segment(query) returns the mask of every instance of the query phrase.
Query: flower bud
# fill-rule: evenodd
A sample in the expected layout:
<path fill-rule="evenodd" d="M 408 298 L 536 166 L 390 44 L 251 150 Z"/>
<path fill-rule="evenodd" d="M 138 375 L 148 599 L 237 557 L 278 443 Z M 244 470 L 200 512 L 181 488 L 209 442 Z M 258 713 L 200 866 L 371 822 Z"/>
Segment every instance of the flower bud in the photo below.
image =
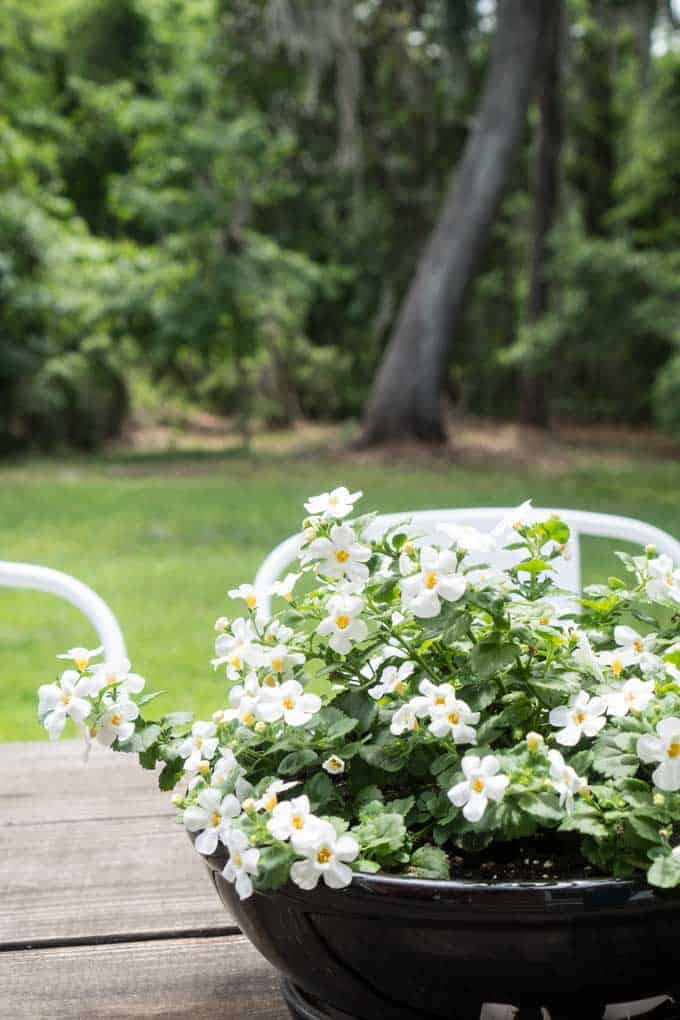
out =
<path fill-rule="evenodd" d="M 183 798 L 181 794 L 176 793 L 171 797 L 172 803 L 176 806 L 181 806 L 183 802 Z"/>
<path fill-rule="evenodd" d="M 648 557 L 652 557 L 656 556 L 657 552 L 657 548 L 653 544 L 649 544 L 645 546 L 645 553 Z"/>
<path fill-rule="evenodd" d="M 206 761 L 201 761 L 197 767 L 197 771 L 205 778 L 210 772 L 210 764 Z"/>
<path fill-rule="evenodd" d="M 655 792 L 653 796 L 653 802 L 655 806 L 660 807 L 665 806 L 665 798 L 664 794 L 659 792 Z"/>
<path fill-rule="evenodd" d="M 544 744 L 544 739 L 541 734 L 531 730 L 526 737 L 527 750 L 531 753 L 536 753 L 540 751 Z"/>
<path fill-rule="evenodd" d="M 592 798 L 592 793 L 590 787 L 586 785 L 580 791 L 580 795 L 583 799 L 587 801 Z"/>
<path fill-rule="evenodd" d="M 255 813 L 256 809 L 256 804 L 254 798 L 251 797 L 246 799 L 243 803 L 242 806 L 244 812 L 249 815 Z"/>
<path fill-rule="evenodd" d="M 228 627 L 230 622 L 228 617 L 223 616 L 218 618 L 215 622 L 214 626 L 215 632 L 220 633 L 226 631 Z"/>
<path fill-rule="evenodd" d="M 215 711 L 212 715 L 212 720 L 216 723 L 222 723 L 224 720 L 224 710 L 219 709 Z"/>
<path fill-rule="evenodd" d="M 259 734 L 263 734 L 266 730 L 266 724 L 262 721 L 258 721 L 254 727 L 255 732 Z"/>

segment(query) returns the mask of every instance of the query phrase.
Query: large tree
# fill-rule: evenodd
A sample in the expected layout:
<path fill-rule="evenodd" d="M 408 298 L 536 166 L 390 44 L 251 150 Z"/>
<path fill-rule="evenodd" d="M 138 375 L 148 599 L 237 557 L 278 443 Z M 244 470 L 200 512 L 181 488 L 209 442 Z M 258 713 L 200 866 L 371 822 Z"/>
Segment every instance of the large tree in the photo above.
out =
<path fill-rule="evenodd" d="M 542 0 L 500 0 L 488 74 L 476 121 L 466 143 L 459 168 L 449 188 L 438 223 L 432 231 L 401 309 L 375 380 L 364 417 L 363 442 L 371 443 L 404 438 L 440 441 L 445 437 L 441 395 L 450 344 L 460 321 L 466 289 L 476 271 L 509 175 L 515 150 L 522 135 L 548 7 Z"/>

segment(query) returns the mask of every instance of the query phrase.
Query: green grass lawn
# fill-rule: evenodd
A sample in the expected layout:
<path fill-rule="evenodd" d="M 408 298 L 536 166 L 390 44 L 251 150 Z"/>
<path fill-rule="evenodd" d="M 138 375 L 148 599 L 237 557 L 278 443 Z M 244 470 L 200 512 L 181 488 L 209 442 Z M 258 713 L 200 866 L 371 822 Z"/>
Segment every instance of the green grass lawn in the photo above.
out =
<path fill-rule="evenodd" d="M 72 573 L 104 596 L 120 620 L 133 663 L 152 688 L 169 692 L 158 704 L 161 709 L 188 708 L 204 715 L 224 702 L 223 681 L 210 668 L 214 618 L 230 610 L 226 592 L 236 582 L 251 580 L 261 559 L 273 545 L 299 526 L 304 497 L 343 483 L 365 491 L 362 509 L 400 510 L 450 506 L 514 504 L 532 496 L 537 505 L 565 506 L 635 515 L 680 535 L 680 464 L 617 457 L 614 463 L 554 471 L 520 468 L 497 462 L 464 467 L 447 461 L 357 463 L 312 451 L 305 456 L 202 455 L 129 456 L 93 461 L 31 462 L 0 467 L 0 530 L 3 558 L 44 564 Z M 40 683 L 55 679 L 55 654 L 74 644 L 93 644 L 96 636 L 78 612 L 48 595 L 0 589 L 0 740 L 33 740 L 44 735 L 35 718 L 35 690 Z M 585 547 L 585 579 L 603 578 L 615 568 L 609 544 L 591 540 Z"/>

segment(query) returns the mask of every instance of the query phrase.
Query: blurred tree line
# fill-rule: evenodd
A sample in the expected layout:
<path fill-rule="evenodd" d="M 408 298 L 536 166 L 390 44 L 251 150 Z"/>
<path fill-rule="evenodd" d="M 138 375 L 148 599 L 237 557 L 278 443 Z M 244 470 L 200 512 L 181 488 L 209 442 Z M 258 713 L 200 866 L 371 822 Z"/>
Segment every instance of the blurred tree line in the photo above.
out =
<path fill-rule="evenodd" d="M 43 0 L 4 0 L 0 14 L 0 450 L 67 443 L 88 448 L 117 433 L 130 407 L 130 381 L 137 372 L 219 413 L 285 425 L 299 416 L 338 418 L 360 415 L 455 168 L 472 133 L 499 15 L 492 0 Z M 673 5 L 665 0 L 565 0 L 559 33 L 541 33 L 538 78 L 484 251 L 466 295 L 442 379 L 448 400 L 463 411 L 548 423 L 559 418 L 630 423 L 653 421 L 680 432 L 680 260 L 680 56 Z M 412 369 L 419 373 L 420 353 L 413 345 Z"/>

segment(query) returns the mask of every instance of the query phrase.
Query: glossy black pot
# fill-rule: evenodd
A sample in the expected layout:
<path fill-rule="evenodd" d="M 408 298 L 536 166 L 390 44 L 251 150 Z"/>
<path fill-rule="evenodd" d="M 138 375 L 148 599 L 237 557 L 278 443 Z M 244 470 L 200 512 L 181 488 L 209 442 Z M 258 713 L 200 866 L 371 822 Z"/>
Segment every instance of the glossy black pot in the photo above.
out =
<path fill-rule="evenodd" d="M 309 893 L 290 884 L 274 893 L 257 893 L 242 903 L 220 873 L 225 859 L 207 859 L 219 895 L 251 942 L 284 976 L 284 993 L 295 1018 L 314 1020 L 478 1020 L 483 1003 L 509 1003 L 521 1008 L 521 1017 L 541 1017 L 539 1006 L 547 1007 L 553 1020 L 600 1020 L 606 1005 L 680 993 L 680 898 L 659 893 L 631 881 L 601 879 L 537 884 L 502 883 L 492 884 L 356 875 L 349 888 L 336 892 L 321 886 Z"/>

